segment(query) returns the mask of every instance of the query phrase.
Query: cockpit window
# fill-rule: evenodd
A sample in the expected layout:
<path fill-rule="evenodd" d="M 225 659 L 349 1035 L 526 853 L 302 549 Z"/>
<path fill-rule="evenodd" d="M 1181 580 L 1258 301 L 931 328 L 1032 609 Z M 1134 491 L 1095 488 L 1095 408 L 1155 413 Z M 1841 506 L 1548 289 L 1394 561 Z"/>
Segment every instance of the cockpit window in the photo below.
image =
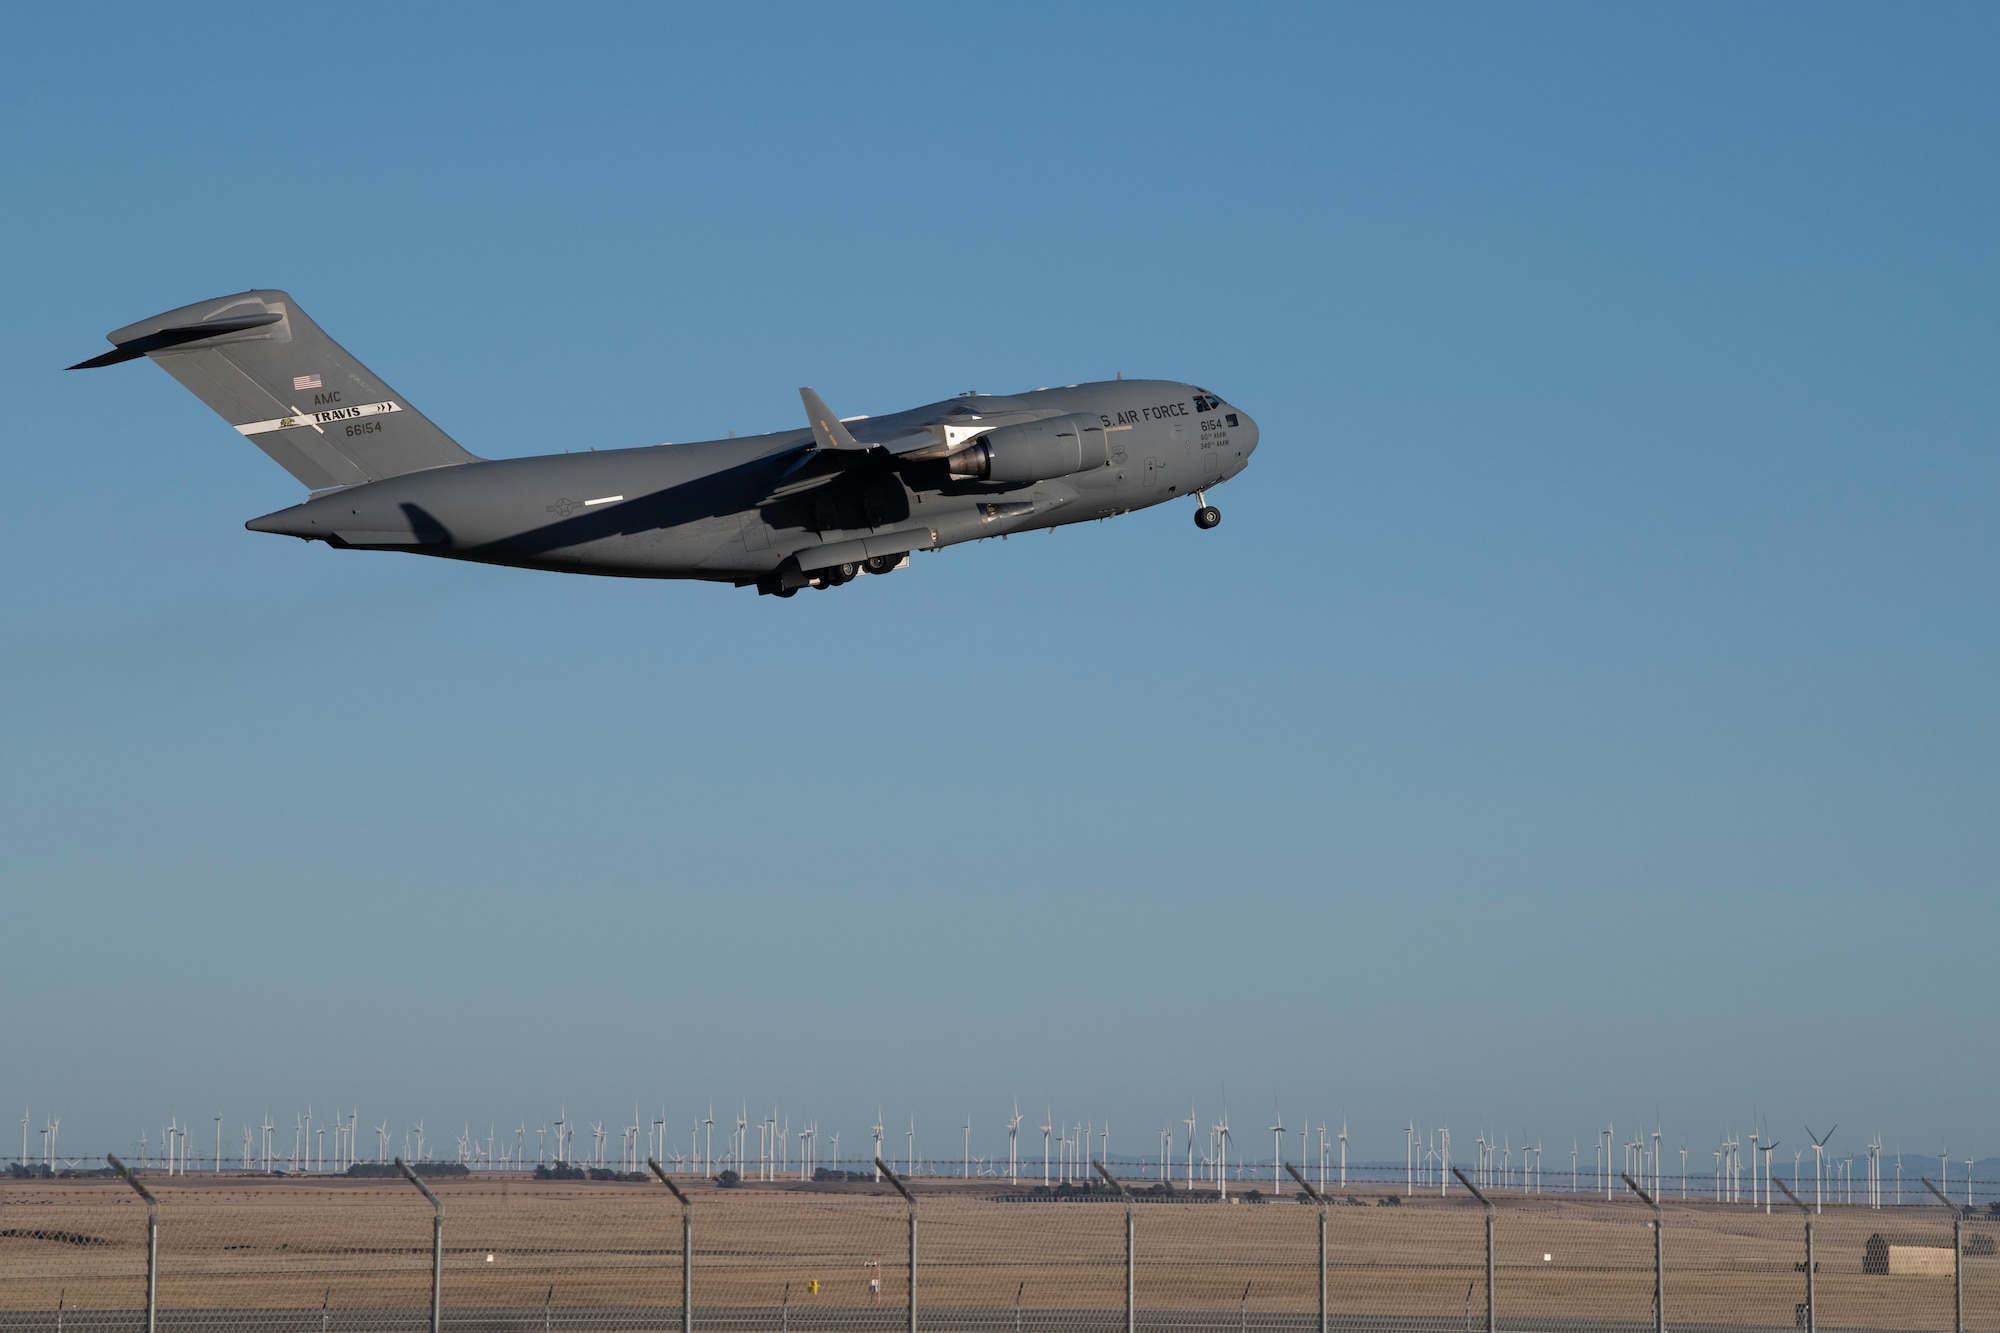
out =
<path fill-rule="evenodd" d="M 1194 405 L 1197 413 L 1209 413 L 1217 410 L 1222 406 L 1223 400 L 1203 389 L 1195 388 Z"/>

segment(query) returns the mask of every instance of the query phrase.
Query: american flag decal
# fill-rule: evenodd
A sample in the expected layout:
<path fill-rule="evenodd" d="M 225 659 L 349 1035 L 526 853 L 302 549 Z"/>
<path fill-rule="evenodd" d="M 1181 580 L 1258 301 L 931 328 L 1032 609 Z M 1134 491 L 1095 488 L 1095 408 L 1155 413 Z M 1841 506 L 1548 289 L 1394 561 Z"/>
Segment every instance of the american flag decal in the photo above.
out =
<path fill-rule="evenodd" d="M 321 376 L 317 374 L 294 376 L 292 382 L 294 391 L 300 391 L 322 388 Z"/>

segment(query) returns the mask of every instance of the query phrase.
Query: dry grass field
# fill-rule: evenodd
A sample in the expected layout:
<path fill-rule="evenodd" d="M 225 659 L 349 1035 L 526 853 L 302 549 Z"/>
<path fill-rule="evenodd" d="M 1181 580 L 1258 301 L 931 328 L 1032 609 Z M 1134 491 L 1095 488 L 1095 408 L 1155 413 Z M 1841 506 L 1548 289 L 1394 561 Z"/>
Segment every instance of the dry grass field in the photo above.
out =
<path fill-rule="evenodd" d="M 402 1180 L 227 1178 L 148 1178 L 162 1205 L 161 1306 L 166 1309 L 416 1308 L 429 1299 L 431 1208 Z M 446 1208 L 444 1296 L 448 1308 L 679 1306 L 681 1208 L 662 1186 L 490 1178 L 431 1181 Z M 797 1311 L 900 1307 L 906 1298 L 906 1205 L 886 1188 L 763 1185 L 728 1190 L 691 1183 L 695 1224 L 695 1301 L 698 1307 L 790 1307 Z M 1121 1310 L 1124 1297 L 1124 1209 L 1113 1203 L 998 1203 L 989 1186 L 921 1188 L 919 1295 L 926 1310 Z M 1305 1316 L 1316 1311 L 1317 1210 L 1288 1201 L 1258 1205 L 1141 1203 L 1136 1210 L 1138 1308 L 1142 1311 Z M 1650 1215 L 1641 1203 L 1503 1198 L 1495 1236 L 1501 1320 L 1650 1321 L 1653 1275 Z M 118 1180 L 0 1181 L 0 1311 L 135 1308 L 143 1303 L 145 1205 Z M 1329 1209 L 1329 1306 L 1340 1314 L 1447 1318 L 1484 1310 L 1483 1212 L 1456 1190 L 1452 1198 Z M 1790 1327 L 1804 1286 L 1801 1215 L 1687 1204 L 1665 1211 L 1669 1321 Z M 1863 1245 L 1876 1232 L 1950 1239 L 1943 1211 L 1838 1209 L 1816 1220 L 1820 1324 L 1830 1328 L 1951 1329 L 1951 1279 L 1863 1273 Z M 1967 1328 L 2000 1331 L 2000 1259 L 1967 1257 Z"/>

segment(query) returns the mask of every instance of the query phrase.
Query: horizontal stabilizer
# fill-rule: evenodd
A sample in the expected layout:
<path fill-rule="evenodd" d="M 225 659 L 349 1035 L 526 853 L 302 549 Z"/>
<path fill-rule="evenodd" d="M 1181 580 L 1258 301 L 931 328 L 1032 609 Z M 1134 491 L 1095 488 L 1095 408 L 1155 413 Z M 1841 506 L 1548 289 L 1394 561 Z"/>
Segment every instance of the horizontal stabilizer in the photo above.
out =
<path fill-rule="evenodd" d="M 802 387 L 799 391 L 809 419 L 817 448 L 824 451 L 864 451 L 869 447 L 856 441 L 851 434 L 814 390 L 808 387 Z"/>
<path fill-rule="evenodd" d="M 283 314 L 267 312 L 260 314 L 211 320 L 185 326 L 165 328 L 118 345 L 111 351 L 68 367 L 72 370 L 98 368 L 136 359 L 153 352 L 231 333 L 235 333 L 276 323 L 283 318 Z"/>

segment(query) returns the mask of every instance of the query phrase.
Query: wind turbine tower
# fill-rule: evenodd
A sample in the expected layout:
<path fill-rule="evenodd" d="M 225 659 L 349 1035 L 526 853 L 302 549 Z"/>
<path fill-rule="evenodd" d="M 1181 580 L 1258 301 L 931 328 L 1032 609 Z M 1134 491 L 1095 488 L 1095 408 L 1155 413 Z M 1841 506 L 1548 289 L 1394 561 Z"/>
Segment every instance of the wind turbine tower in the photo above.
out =
<path fill-rule="evenodd" d="M 1808 1125 L 1807 1130 L 1815 1156 L 1815 1213 L 1822 1212 L 1823 1180 L 1823 1154 L 1826 1143 L 1837 1129 L 1836 1123 L 1824 1136 L 1814 1136 Z"/>
<path fill-rule="evenodd" d="M 1226 1152 L 1231 1133 L 1227 1121 L 1226 1109 L 1218 1129 L 1218 1179 L 1221 1199 L 1227 1200 Z"/>

